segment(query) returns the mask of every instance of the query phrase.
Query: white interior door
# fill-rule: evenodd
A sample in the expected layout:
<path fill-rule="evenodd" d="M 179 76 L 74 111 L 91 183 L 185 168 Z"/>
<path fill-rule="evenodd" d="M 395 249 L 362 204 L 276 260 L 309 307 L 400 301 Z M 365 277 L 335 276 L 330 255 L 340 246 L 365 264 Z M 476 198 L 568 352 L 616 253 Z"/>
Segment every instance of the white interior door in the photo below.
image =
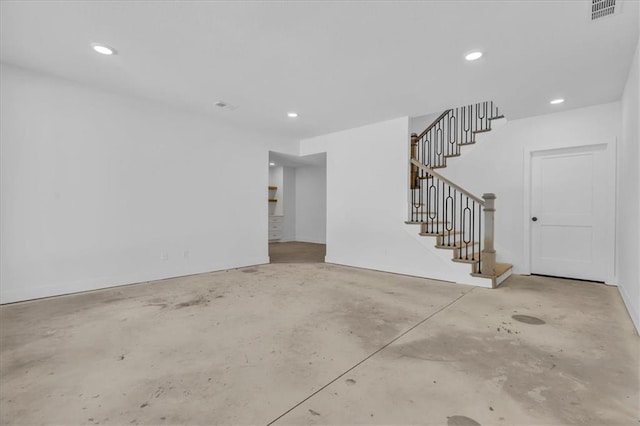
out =
<path fill-rule="evenodd" d="M 606 145 L 533 153 L 531 164 L 531 269 L 532 273 L 597 281 L 604 281 L 606 277 L 605 239 L 606 201 Z"/>

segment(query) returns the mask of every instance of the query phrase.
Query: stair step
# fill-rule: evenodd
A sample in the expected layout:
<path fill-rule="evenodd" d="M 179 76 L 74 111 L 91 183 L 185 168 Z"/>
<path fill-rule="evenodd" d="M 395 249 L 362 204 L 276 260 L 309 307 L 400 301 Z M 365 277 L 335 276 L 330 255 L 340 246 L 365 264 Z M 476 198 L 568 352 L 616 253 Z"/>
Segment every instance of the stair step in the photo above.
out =
<path fill-rule="evenodd" d="M 431 175 L 427 175 L 429 176 L 419 176 L 418 179 L 431 179 L 434 177 Z"/>
<path fill-rule="evenodd" d="M 450 245 L 437 244 L 435 247 L 441 249 L 452 249 L 450 250 L 464 248 L 479 245 L 479 243 L 474 241 L 467 243 L 460 241 L 456 241 L 454 244 Z"/>
<path fill-rule="evenodd" d="M 429 220 L 427 221 L 424 220 L 420 221 L 405 221 L 405 224 L 412 224 L 429 225 L 434 224 L 432 225 L 443 224 L 447 224 L 450 222 L 436 221 L 438 220 L 431 221 L 433 220 Z"/>
<path fill-rule="evenodd" d="M 435 232 L 431 233 L 427 232 L 422 232 L 418 234 L 421 236 L 442 237 L 449 235 L 461 234 L 461 232 L 459 231 L 451 232 L 445 231 L 441 231 L 439 232 Z"/>
<path fill-rule="evenodd" d="M 504 115 L 501 115 L 497 116 L 488 118 L 488 120 L 495 120 L 504 118 Z"/>
<path fill-rule="evenodd" d="M 473 259 L 466 259 L 462 258 L 462 259 L 457 258 L 453 258 L 452 261 L 458 263 L 477 264 L 479 261 L 479 259 L 471 260 Z"/>
<path fill-rule="evenodd" d="M 471 273 L 472 276 L 477 277 L 484 278 L 488 278 L 492 280 L 492 288 L 496 288 L 510 276 L 512 272 L 513 265 L 506 263 L 496 263 L 494 269 L 494 275 L 483 274 L 479 273 Z"/>
<path fill-rule="evenodd" d="M 489 128 L 487 129 L 482 129 L 474 131 L 471 132 L 474 134 L 485 133 L 491 131 L 491 129 Z"/>
<path fill-rule="evenodd" d="M 496 263 L 494 269 L 494 275 L 491 275 L 479 273 L 472 273 L 471 275 L 480 277 L 489 278 L 493 278 L 498 277 L 502 275 L 510 269 L 512 269 L 513 265 L 512 264 L 504 263 Z"/>
<path fill-rule="evenodd" d="M 448 154 L 444 155 L 445 158 L 458 157 L 462 155 L 459 153 L 455 154 Z"/>
<path fill-rule="evenodd" d="M 474 140 L 469 142 L 463 143 L 457 143 L 457 145 L 462 146 L 472 145 L 476 143 L 476 141 Z"/>
<path fill-rule="evenodd" d="M 432 170 L 433 169 L 445 168 L 446 166 L 446 164 L 441 165 L 431 166 Z"/>

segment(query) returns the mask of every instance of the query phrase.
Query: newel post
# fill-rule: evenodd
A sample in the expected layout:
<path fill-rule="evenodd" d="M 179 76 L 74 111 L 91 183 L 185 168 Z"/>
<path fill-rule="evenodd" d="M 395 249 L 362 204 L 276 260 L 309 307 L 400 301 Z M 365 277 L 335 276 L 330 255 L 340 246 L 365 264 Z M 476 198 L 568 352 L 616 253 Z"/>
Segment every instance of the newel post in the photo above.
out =
<path fill-rule="evenodd" d="M 482 264 L 482 269 L 481 273 L 484 275 L 495 275 L 496 252 L 494 248 L 494 230 L 495 208 L 495 202 L 496 196 L 492 193 L 485 193 L 482 197 L 484 200 L 484 247 L 481 254 Z"/>
<path fill-rule="evenodd" d="M 418 188 L 418 168 L 415 164 L 411 164 L 411 168 L 410 185 L 411 189 L 415 189 Z M 410 155 L 412 160 L 417 160 L 417 156 L 418 136 L 416 133 L 411 133 L 411 148 Z"/>

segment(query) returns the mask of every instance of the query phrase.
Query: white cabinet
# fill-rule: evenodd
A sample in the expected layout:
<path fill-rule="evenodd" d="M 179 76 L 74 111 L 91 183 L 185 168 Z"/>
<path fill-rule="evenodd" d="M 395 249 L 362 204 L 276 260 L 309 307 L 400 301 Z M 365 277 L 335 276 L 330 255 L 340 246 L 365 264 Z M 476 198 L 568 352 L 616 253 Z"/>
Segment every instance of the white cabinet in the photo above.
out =
<path fill-rule="evenodd" d="M 275 216 L 271 215 L 273 216 L 269 216 L 268 231 L 268 237 L 269 241 L 278 240 L 282 238 L 283 228 L 283 216 Z"/>
<path fill-rule="evenodd" d="M 277 212 L 278 205 L 278 200 L 276 197 L 278 189 L 278 186 L 269 185 L 268 189 L 269 191 L 269 196 L 268 200 L 269 204 L 269 212 L 268 235 L 268 241 L 280 240 L 283 235 L 283 216 L 278 214 L 273 214 Z"/>

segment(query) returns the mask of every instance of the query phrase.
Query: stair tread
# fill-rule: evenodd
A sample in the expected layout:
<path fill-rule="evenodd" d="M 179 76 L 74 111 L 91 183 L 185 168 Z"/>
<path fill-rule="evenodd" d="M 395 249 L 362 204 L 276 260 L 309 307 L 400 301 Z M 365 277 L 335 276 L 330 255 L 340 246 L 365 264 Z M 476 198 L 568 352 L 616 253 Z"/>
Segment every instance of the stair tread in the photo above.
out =
<path fill-rule="evenodd" d="M 493 120 L 500 119 L 504 118 L 504 115 L 501 115 L 497 116 L 488 118 L 488 120 Z"/>
<path fill-rule="evenodd" d="M 437 248 L 444 249 L 456 249 L 468 247 L 478 245 L 479 243 L 480 242 L 473 241 L 466 243 L 459 241 L 458 241 L 454 243 L 456 244 L 450 245 L 438 245 L 434 246 Z"/>
<path fill-rule="evenodd" d="M 490 127 L 489 129 L 483 129 L 472 131 L 473 134 L 483 133 L 491 131 Z"/>
<path fill-rule="evenodd" d="M 458 231 L 452 232 L 454 231 L 449 232 L 441 231 L 439 232 L 422 232 L 418 234 L 421 236 L 426 236 L 441 237 L 449 235 L 459 234 L 462 233 Z"/>
<path fill-rule="evenodd" d="M 479 273 L 473 273 L 470 275 L 475 276 L 489 278 L 495 278 L 499 277 L 513 268 L 513 265 L 508 263 L 496 263 L 494 269 L 494 275 L 485 274 Z"/>
<path fill-rule="evenodd" d="M 422 220 L 414 221 L 413 222 L 409 220 L 405 222 L 408 225 L 445 225 L 449 223 L 450 222 L 444 222 L 432 221 L 426 222 Z M 436 234 L 433 234 L 433 236 L 443 235 L 441 233 L 445 231 L 441 231 Z M 428 232 L 429 236 L 432 236 L 432 234 Z M 423 233 L 422 232 L 418 235 L 422 235 Z"/>
<path fill-rule="evenodd" d="M 477 264 L 479 261 L 479 259 L 474 259 L 476 260 L 470 259 L 465 259 L 453 258 L 452 260 L 453 262 L 471 264 Z"/>

